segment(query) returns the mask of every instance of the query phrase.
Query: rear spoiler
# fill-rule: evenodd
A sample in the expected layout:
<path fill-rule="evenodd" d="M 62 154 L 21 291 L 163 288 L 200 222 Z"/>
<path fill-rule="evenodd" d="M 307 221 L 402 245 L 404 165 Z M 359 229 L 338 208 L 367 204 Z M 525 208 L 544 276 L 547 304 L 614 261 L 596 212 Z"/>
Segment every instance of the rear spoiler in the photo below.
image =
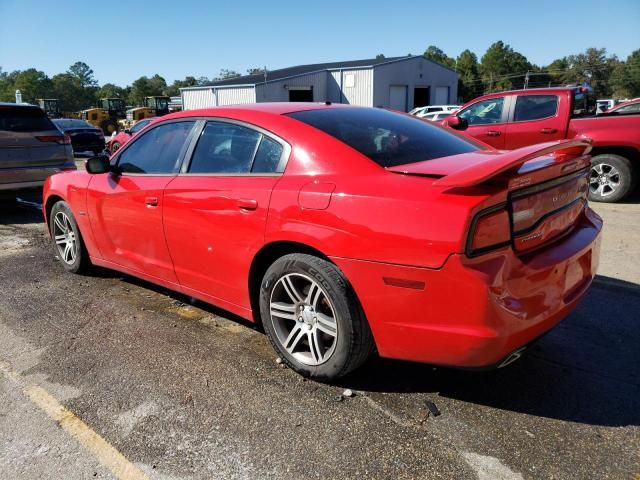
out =
<path fill-rule="evenodd" d="M 485 161 L 468 167 L 434 181 L 433 186 L 454 187 L 469 187 L 481 184 L 505 171 L 518 168 L 528 161 L 540 157 L 552 154 L 556 156 L 569 155 L 573 157 L 588 154 L 593 146 L 590 138 L 579 138 L 577 139 L 556 141 L 543 143 L 525 147 L 498 155 Z"/>

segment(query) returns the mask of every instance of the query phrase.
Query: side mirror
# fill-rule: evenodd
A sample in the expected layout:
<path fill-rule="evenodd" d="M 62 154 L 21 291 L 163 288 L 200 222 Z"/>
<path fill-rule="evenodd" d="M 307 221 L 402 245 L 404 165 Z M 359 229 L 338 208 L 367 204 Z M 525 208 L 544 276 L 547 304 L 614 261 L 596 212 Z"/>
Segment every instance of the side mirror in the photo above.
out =
<path fill-rule="evenodd" d="M 451 128 L 458 130 L 464 130 L 468 128 L 468 124 L 467 120 L 459 117 L 455 115 L 451 115 L 444 120 L 445 125 Z"/>
<path fill-rule="evenodd" d="M 88 173 L 93 174 L 100 174 L 109 172 L 111 169 L 109 158 L 107 155 L 99 155 L 90 158 L 86 160 L 85 164 L 85 168 Z"/>
<path fill-rule="evenodd" d="M 127 128 L 127 129 L 124 130 L 124 133 L 129 135 L 133 135 L 132 134 L 131 130 Z"/>

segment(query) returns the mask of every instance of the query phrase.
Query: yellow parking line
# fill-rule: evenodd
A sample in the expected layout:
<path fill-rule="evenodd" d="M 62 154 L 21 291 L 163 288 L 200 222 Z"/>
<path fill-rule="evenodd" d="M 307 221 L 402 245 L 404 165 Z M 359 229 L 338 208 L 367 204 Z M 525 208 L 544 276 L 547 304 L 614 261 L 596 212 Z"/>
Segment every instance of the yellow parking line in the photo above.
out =
<path fill-rule="evenodd" d="M 118 478 L 124 480 L 148 480 L 147 475 L 133 464 L 129 460 L 73 413 L 61 404 L 42 387 L 30 384 L 23 387 L 23 393 L 37 406 L 86 449 L 91 452 L 102 465 L 107 468 Z M 5 364 L 0 363 L 0 371 L 8 378 L 20 384 L 20 376 Z"/>

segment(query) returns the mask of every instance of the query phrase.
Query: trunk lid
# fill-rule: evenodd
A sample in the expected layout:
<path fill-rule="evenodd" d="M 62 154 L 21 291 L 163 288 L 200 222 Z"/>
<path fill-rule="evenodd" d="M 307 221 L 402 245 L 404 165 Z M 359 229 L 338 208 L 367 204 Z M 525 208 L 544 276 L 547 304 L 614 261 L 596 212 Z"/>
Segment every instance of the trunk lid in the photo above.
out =
<path fill-rule="evenodd" d="M 587 204 L 590 157 L 591 142 L 587 139 L 552 142 L 526 147 L 508 152 L 492 150 L 476 152 L 388 168 L 391 172 L 435 178 L 433 184 L 453 193 L 461 193 L 482 185 L 501 187 L 497 191 L 507 192 L 504 208 L 509 214 L 511 243 L 516 253 L 524 253 L 540 247 L 560 237 L 571 230 L 578 221 Z"/>

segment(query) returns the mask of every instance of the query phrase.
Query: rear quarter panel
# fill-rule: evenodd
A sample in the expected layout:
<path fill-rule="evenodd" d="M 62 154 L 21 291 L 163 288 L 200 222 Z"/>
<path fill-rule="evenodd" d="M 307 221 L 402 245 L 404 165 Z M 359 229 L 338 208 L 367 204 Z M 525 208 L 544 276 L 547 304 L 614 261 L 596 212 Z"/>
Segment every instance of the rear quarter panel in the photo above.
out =
<path fill-rule="evenodd" d="M 588 137 L 592 139 L 595 147 L 606 146 L 614 146 L 631 147 L 640 151 L 640 116 L 625 116 L 615 117 L 593 117 L 578 119 L 572 119 L 569 124 L 568 138 L 583 136 Z"/>

